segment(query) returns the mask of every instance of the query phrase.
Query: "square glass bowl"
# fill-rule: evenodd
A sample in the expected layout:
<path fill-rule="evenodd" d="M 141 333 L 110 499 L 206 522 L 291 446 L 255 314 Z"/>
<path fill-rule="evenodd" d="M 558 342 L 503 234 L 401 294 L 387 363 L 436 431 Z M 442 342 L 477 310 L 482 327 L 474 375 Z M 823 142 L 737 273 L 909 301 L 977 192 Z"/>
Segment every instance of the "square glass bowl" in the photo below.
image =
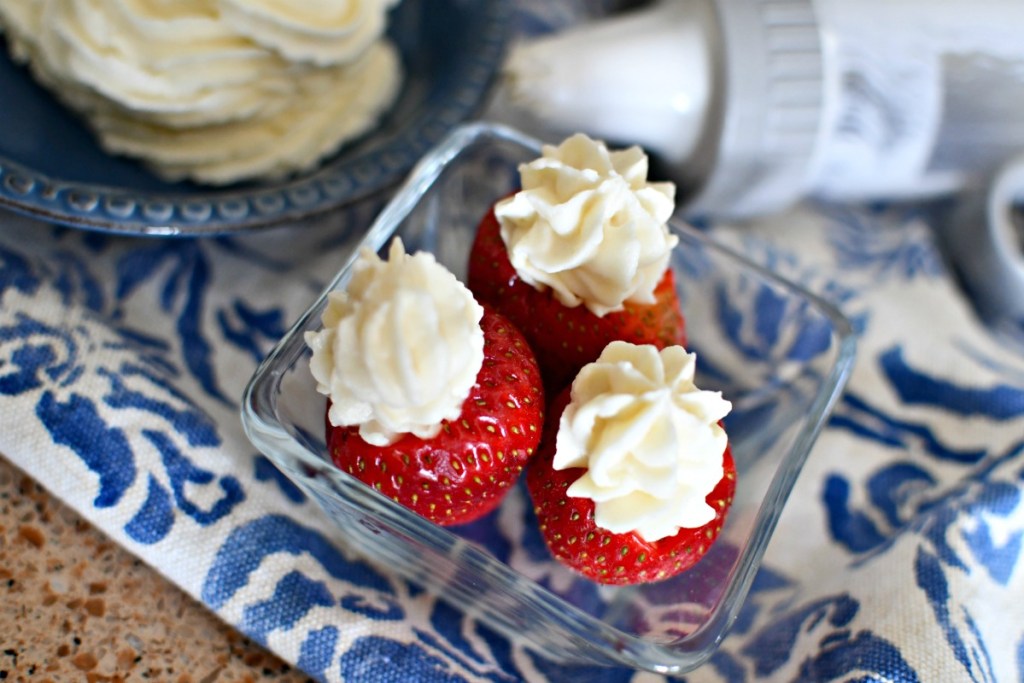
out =
<path fill-rule="evenodd" d="M 443 528 L 423 519 L 333 466 L 327 455 L 323 433 L 325 403 L 310 374 L 303 332 L 319 329 L 327 292 L 318 297 L 258 368 L 245 393 L 242 414 L 246 432 L 255 445 L 327 512 L 354 550 L 427 589 L 514 640 L 557 660 L 632 667 L 681 674 L 701 664 L 714 652 L 740 609 L 797 475 L 848 376 L 854 356 L 854 341 L 848 321 L 829 304 L 679 223 L 670 224 L 680 240 L 671 262 L 686 319 L 690 348 L 698 353 L 698 385 L 721 391 L 734 407 L 726 422 L 738 473 L 735 499 L 719 538 L 696 567 L 674 578 L 647 586 L 602 587 L 569 571 L 550 556 L 539 533 L 524 485 L 514 488 L 496 512 L 465 526 Z M 428 250 L 463 280 L 476 226 L 492 203 L 518 187 L 518 164 L 538 156 L 540 143 L 508 128 L 484 123 L 461 126 L 422 160 L 367 233 L 362 245 L 379 252 L 398 234 L 409 252 Z M 345 288 L 356 253 L 352 255 L 328 289 Z"/>

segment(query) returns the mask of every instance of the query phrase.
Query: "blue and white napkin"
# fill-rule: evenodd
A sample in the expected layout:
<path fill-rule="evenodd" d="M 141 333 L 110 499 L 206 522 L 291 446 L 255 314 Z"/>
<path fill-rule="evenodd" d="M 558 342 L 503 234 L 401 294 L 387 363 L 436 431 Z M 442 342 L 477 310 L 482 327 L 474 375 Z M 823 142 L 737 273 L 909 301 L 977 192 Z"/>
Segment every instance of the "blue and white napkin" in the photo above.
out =
<path fill-rule="evenodd" d="M 557 665 L 515 647 L 429 595 L 338 550 L 325 519 L 244 437 L 238 419 L 239 394 L 259 359 L 334 273 L 376 207 L 365 206 L 336 215 L 311 228 L 205 240 L 175 240 L 117 237 L 63 229 L 5 213 L 0 221 L 0 451 L 117 541 L 243 632 L 320 680 L 388 681 L 400 670 L 412 680 L 475 681 L 553 680 L 654 681 L 660 677 L 618 669 L 589 671 Z M 1001 344 L 979 324 L 936 249 L 930 223 L 937 218 L 921 208 L 806 207 L 744 228 L 714 227 L 712 233 L 839 304 L 860 333 L 859 358 L 850 384 L 806 464 L 749 598 L 731 634 L 708 665 L 684 677 L 689 681 L 819 680 L 845 679 L 1019 681 L 1024 670 L 1024 404 L 1024 358 Z"/>

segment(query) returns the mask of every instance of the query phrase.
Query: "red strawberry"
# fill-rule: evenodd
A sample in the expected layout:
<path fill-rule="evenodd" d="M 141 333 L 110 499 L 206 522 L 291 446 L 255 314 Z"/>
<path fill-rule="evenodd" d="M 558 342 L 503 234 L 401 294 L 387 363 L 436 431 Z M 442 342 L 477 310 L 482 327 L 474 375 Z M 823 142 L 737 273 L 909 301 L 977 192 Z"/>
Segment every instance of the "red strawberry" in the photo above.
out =
<path fill-rule="evenodd" d="M 673 536 L 650 543 L 634 533 L 613 533 L 596 526 L 593 518 L 595 506 L 592 499 L 566 496 L 566 490 L 586 471 L 581 468 L 553 470 L 552 461 L 559 418 L 569 401 L 569 391 L 565 390 L 550 406 L 547 424 L 539 451 L 527 471 L 526 480 L 543 536 L 553 555 L 564 564 L 594 581 L 604 584 L 628 585 L 662 580 L 689 569 L 704 555 L 719 533 L 734 495 L 736 479 L 735 466 L 730 448 L 726 448 L 724 455 L 724 477 L 705 500 L 717 511 L 715 518 L 704 526 L 692 529 L 682 528 Z"/>
<path fill-rule="evenodd" d="M 490 305 L 503 314 L 521 330 L 535 352 L 549 395 L 553 396 L 570 384 L 582 366 L 596 359 L 609 342 L 619 340 L 640 344 L 652 344 L 660 348 L 673 345 L 686 345 L 684 320 L 676 293 L 673 273 L 669 268 L 655 290 L 656 303 L 648 305 L 626 302 L 623 310 L 599 317 L 584 306 L 566 307 L 548 291 L 541 292 L 519 278 L 508 257 L 505 244 L 501 237 L 499 224 L 492 208 L 482 219 L 469 257 L 467 283 L 477 300 Z"/>
<path fill-rule="evenodd" d="M 468 522 L 489 512 L 499 504 L 535 451 L 543 426 L 544 397 L 538 368 L 532 352 L 520 332 L 501 315 L 485 307 L 481 324 L 484 334 L 484 359 L 482 368 L 457 420 L 443 423 L 442 430 L 434 438 L 422 439 L 408 433 L 386 447 L 372 446 L 359 436 L 358 427 L 329 427 L 327 439 L 330 456 L 336 465 L 387 496 L 438 524 L 450 525 Z"/>

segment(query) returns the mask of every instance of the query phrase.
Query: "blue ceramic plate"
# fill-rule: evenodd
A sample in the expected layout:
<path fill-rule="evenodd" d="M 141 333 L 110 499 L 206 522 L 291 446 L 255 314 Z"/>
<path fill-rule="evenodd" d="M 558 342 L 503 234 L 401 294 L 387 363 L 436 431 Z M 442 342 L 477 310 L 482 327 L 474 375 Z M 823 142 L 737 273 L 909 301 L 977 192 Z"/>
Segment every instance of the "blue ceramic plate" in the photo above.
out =
<path fill-rule="evenodd" d="M 314 171 L 283 182 L 212 188 L 193 184 L 164 182 L 138 163 L 106 154 L 82 122 L 33 81 L 27 71 L 7 58 L 7 45 L 0 41 L 0 206 L 65 225 L 121 233 L 163 235 L 196 235 L 226 233 L 278 224 L 330 209 L 374 193 L 399 181 L 426 150 L 434 146 L 454 125 L 471 116 L 483 100 L 503 56 L 510 10 L 510 0 L 437 0 L 427 3 L 406 0 L 393 9 L 389 33 L 402 52 L 407 79 L 400 98 L 376 129 L 344 147 Z"/>

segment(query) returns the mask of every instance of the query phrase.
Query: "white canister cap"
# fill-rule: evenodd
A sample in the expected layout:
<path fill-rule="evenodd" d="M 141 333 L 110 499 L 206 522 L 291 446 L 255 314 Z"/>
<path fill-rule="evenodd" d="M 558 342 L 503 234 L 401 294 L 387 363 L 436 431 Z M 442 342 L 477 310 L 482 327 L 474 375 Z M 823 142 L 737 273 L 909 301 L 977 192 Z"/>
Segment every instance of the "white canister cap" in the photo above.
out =
<path fill-rule="evenodd" d="M 718 107 L 712 106 L 718 37 L 712 0 L 666 0 L 648 7 L 587 22 L 553 34 L 526 39 L 513 46 L 505 65 L 505 103 L 530 118 L 515 120 L 515 124 L 530 131 L 564 135 L 580 131 L 614 144 L 638 144 L 680 172 L 675 179 L 685 185 L 694 185 L 710 170 L 699 165 L 708 143 L 709 113 Z"/>

